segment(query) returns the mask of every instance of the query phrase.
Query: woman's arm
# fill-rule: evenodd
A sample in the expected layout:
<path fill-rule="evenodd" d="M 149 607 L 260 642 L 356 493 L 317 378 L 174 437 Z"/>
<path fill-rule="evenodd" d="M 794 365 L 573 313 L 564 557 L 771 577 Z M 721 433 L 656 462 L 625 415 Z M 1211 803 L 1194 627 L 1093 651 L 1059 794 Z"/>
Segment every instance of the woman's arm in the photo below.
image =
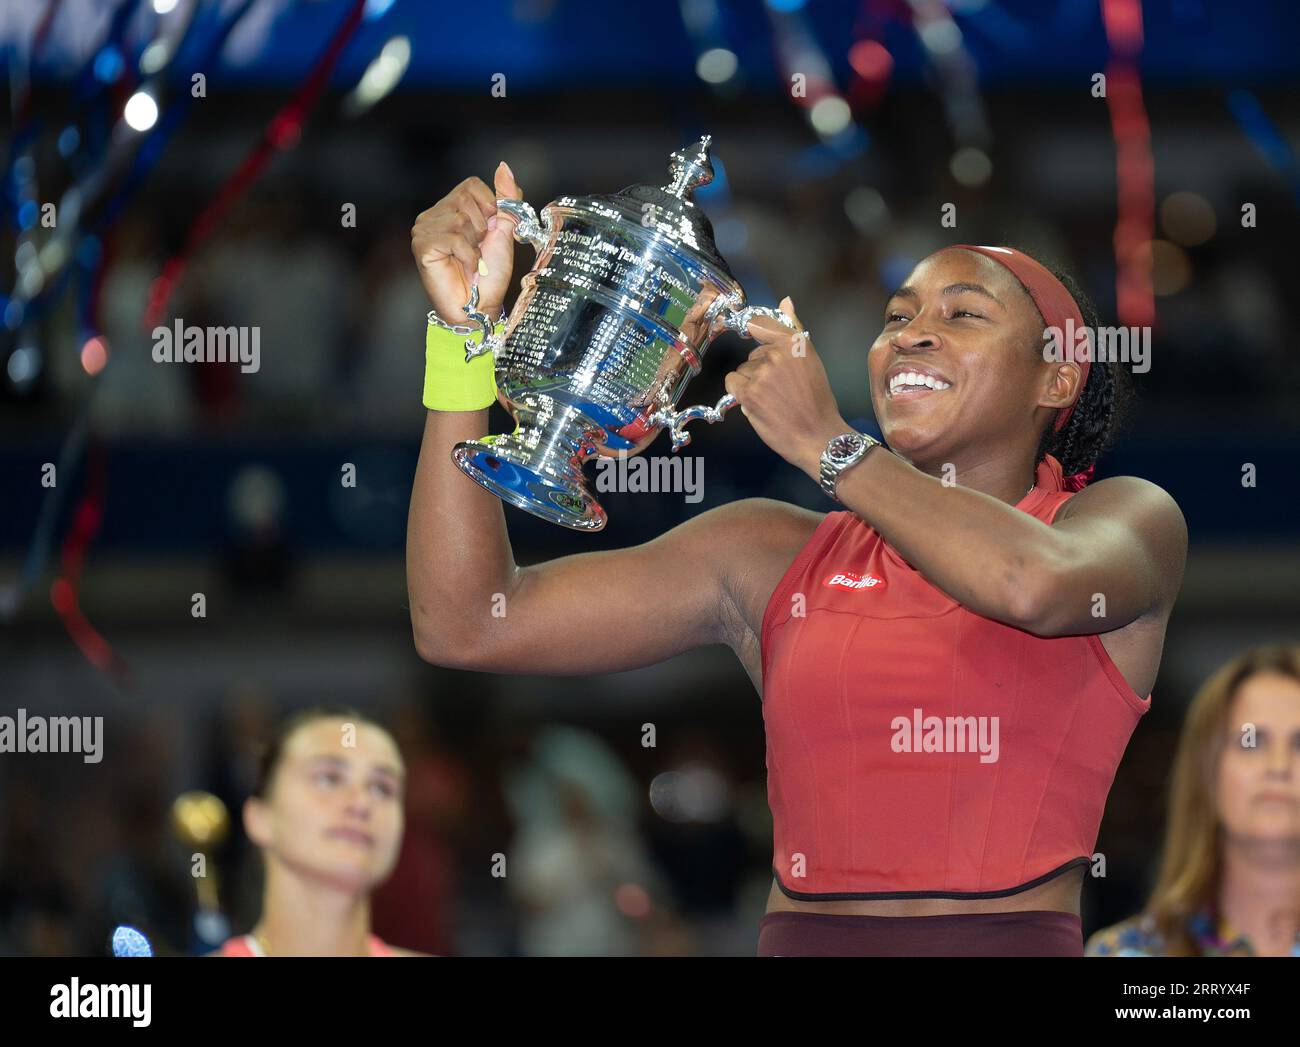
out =
<path fill-rule="evenodd" d="M 991 496 L 959 486 L 947 486 L 882 449 L 872 449 L 862 462 L 843 472 L 836 491 L 846 507 L 861 516 L 931 582 L 974 612 L 1042 636 L 1096 634 L 1119 628 L 1173 599 L 1180 586 L 1187 549 L 1186 523 L 1175 501 L 1158 486 L 1134 477 L 1108 478 L 1079 492 L 1063 505 L 1051 526 Z"/>
<path fill-rule="evenodd" d="M 654 663 L 693 647 L 732 641 L 736 629 L 731 600 L 738 583 L 749 577 L 746 559 L 792 532 L 779 503 L 756 499 L 708 510 L 650 542 L 623 550 L 584 552 L 526 568 L 515 564 L 501 501 L 461 473 L 450 458 L 453 445 L 488 432 L 488 410 L 428 411 L 410 504 L 407 539 L 407 582 L 414 643 L 422 658 L 445 666 L 508 673 L 577 674 L 618 671 Z M 415 221 L 411 246 L 430 300 L 442 317 L 456 316 L 477 281 L 485 313 L 495 316 L 504 298 L 513 266 L 513 218 L 498 219 L 497 197 L 523 198 L 510 170 L 503 162 L 494 174 L 495 190 L 476 178 L 466 179 Z"/>
<path fill-rule="evenodd" d="M 407 543 L 408 592 L 415 647 L 424 660 L 450 667 L 503 673 L 590 674 L 621 671 L 651 664 L 699 646 L 726 642 L 723 584 L 760 513 L 754 499 L 731 503 L 702 513 L 649 542 L 620 550 L 581 552 L 523 568 L 515 564 L 500 500 L 465 477 L 450 459 L 451 447 L 460 440 L 477 438 L 488 429 L 484 412 L 429 412 L 410 506 Z"/>
<path fill-rule="evenodd" d="M 1180 587 L 1187 546 L 1186 525 L 1175 501 L 1159 487 L 1131 476 L 1100 481 L 1068 500 L 1051 526 L 983 492 L 945 484 L 879 447 L 840 477 L 836 491 L 844 506 L 864 519 L 933 584 L 976 613 L 1045 637 L 1110 632 L 1173 602 Z M 827 439 L 850 429 L 839 413 L 826 374 L 806 332 L 789 330 L 766 318 L 757 318 L 748 328 L 759 345 L 725 381 L 726 390 L 739 398 L 742 412 L 767 444 L 815 480 Z M 788 297 L 781 305 L 796 327 L 801 327 Z"/>

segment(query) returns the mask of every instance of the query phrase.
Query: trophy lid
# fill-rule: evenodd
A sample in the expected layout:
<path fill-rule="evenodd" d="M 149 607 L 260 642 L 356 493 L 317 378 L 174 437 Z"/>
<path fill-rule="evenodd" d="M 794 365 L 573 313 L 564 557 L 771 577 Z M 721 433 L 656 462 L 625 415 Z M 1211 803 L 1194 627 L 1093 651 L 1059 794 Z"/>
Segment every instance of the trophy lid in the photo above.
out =
<path fill-rule="evenodd" d="M 671 153 L 670 181 L 662 187 L 641 184 L 630 186 L 612 195 L 590 197 L 587 202 L 614 207 L 631 220 L 658 233 L 664 238 L 680 244 L 702 260 L 717 268 L 730 279 L 735 280 L 729 266 L 717 251 L 712 224 L 691 197 L 695 189 L 712 181 L 714 174 L 708 153 L 712 135 L 704 135 L 693 146 Z"/>

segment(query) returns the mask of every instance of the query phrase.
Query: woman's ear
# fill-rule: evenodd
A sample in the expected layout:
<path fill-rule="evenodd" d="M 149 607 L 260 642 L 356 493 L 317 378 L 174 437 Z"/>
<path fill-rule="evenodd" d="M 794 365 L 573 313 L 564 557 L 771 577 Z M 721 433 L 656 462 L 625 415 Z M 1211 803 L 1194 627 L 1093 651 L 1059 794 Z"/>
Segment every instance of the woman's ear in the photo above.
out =
<path fill-rule="evenodd" d="M 1078 364 L 1072 361 L 1056 364 L 1052 370 L 1042 397 L 1039 402 L 1039 406 L 1056 409 L 1068 406 L 1077 399 L 1076 394 L 1081 384 L 1082 370 Z"/>
<path fill-rule="evenodd" d="M 269 847 L 271 841 L 270 818 L 269 808 L 265 801 L 255 795 L 245 801 L 242 813 L 244 826 L 246 834 L 251 841 L 260 848 Z"/>

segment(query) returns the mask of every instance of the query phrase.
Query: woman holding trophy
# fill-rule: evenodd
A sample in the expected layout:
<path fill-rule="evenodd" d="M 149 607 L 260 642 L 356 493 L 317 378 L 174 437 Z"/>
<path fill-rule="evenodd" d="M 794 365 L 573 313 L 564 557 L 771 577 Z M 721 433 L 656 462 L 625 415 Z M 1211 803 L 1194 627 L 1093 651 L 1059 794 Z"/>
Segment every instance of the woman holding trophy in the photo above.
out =
<path fill-rule="evenodd" d="M 497 168 L 494 189 L 471 177 L 416 219 L 411 246 L 433 306 L 427 343 L 426 423 L 409 514 L 407 568 L 414 641 L 423 659 L 442 665 L 497 673 L 596 674 L 641 667 L 701 645 L 730 645 L 762 697 L 774 831 L 773 884 L 758 943 L 761 955 L 1083 955 L 1079 896 L 1116 766 L 1149 698 L 1183 570 L 1187 530 L 1169 494 L 1143 479 L 1118 476 L 1087 485 L 1092 464 L 1115 429 L 1124 386 L 1120 364 L 1090 359 L 1094 312 L 1072 284 L 1021 252 L 1001 247 L 952 246 L 923 259 L 890 298 L 866 363 L 883 445 L 845 424 L 810 336 L 785 298 L 780 311 L 738 308 L 742 300 L 687 193 L 707 179 L 707 139 L 664 189 L 551 204 L 539 229 L 507 165 Z M 601 525 L 571 470 L 592 454 L 639 450 L 662 428 L 703 416 L 715 422 L 733 402 L 772 451 L 802 470 L 842 508 L 825 514 L 764 498 L 745 499 L 710 510 L 635 548 L 574 554 L 524 568 L 515 564 L 499 497 L 575 529 Z M 672 410 L 681 384 L 668 359 L 697 372 L 702 344 L 724 326 L 751 336 L 758 346 L 724 382 L 729 396 L 714 409 Z M 540 256 L 492 352 L 469 360 L 448 325 L 466 314 L 497 318 L 511 277 L 514 236 L 532 241 Z M 605 374 L 621 379 L 621 339 L 633 340 L 653 356 L 636 397 L 590 392 Z M 499 395 L 531 440 L 479 436 Z M 604 256 L 620 256 L 619 286 L 605 284 Z M 630 199 L 651 216 L 636 229 Z M 545 357 L 544 373 L 522 363 Z"/>

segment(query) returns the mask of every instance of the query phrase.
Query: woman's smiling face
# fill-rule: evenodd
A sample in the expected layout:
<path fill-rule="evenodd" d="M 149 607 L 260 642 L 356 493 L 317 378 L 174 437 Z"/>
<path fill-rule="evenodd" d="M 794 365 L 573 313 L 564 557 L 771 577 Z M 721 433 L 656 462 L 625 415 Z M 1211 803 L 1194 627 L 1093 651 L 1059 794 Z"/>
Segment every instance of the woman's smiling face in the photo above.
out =
<path fill-rule="evenodd" d="M 1009 270 L 983 255 L 964 250 L 943 250 L 923 260 L 886 302 L 884 327 L 869 351 L 868 367 L 876 419 L 890 448 L 917 464 L 950 460 L 958 450 L 973 445 L 1013 446 L 1026 438 L 1026 415 L 1034 416 L 1034 434 L 1040 432 L 1053 408 L 1062 405 L 1056 367 L 1033 349 L 1043 345 L 1043 321 L 1030 297 Z"/>

